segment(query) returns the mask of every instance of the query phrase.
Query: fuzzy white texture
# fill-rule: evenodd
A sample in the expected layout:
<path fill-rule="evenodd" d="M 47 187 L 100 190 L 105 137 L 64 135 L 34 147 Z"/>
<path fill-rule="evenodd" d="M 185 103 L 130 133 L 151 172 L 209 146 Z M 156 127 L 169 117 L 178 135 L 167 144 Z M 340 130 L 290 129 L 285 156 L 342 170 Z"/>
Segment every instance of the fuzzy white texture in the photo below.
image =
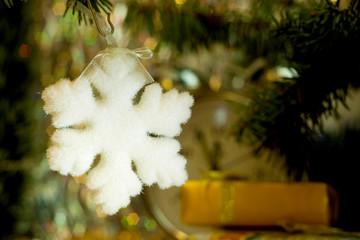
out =
<path fill-rule="evenodd" d="M 81 77 L 75 81 L 64 79 L 46 88 L 43 92 L 42 97 L 45 103 L 44 108 L 45 112 L 51 115 L 53 125 L 57 128 L 51 138 L 51 143 L 47 151 L 47 156 L 50 168 L 64 175 L 80 176 L 87 173 L 86 185 L 94 194 L 94 200 L 99 206 L 101 211 L 109 215 L 115 214 L 119 209 L 127 206 L 130 202 L 130 197 L 140 194 L 143 183 L 149 185 L 156 183 L 162 188 L 181 185 L 187 180 L 187 174 L 185 169 L 186 159 L 179 154 L 180 144 L 174 137 L 181 133 L 181 124 L 186 123 L 191 114 L 191 107 L 194 101 L 187 91 L 181 93 L 173 89 L 163 94 L 160 84 L 154 83 L 146 86 L 139 102 L 134 105 L 133 101 L 134 97 L 145 84 L 146 76 L 139 66 L 141 63 L 130 53 L 118 53 L 103 57 L 102 66 L 95 66 L 96 71 Z M 95 98 L 91 84 L 100 92 L 100 99 Z M 99 154 L 101 158 L 98 164 L 92 168 L 94 157 Z M 72 127 L 83 123 L 84 128 Z M 132 161 L 136 167 L 136 174 L 133 170 Z"/>

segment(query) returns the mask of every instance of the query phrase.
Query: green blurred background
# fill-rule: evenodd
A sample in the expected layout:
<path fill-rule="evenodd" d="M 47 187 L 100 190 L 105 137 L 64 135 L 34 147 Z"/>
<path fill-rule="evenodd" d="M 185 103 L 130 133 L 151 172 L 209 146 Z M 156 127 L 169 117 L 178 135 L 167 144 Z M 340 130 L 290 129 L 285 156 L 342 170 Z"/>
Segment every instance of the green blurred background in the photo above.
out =
<path fill-rule="evenodd" d="M 333 186 L 340 194 L 340 217 L 336 226 L 351 231 L 360 231 L 358 186 L 360 106 L 359 92 L 360 47 L 359 1 L 253 0 L 155 0 L 113 0 L 111 10 L 111 21 L 115 27 L 114 37 L 118 46 L 132 49 L 145 46 L 154 51 L 154 57 L 142 62 L 153 77 L 166 90 L 173 88 L 190 91 L 198 99 L 208 96 L 217 96 L 226 93 L 236 97 L 227 100 L 228 106 L 237 118 L 226 131 L 228 135 L 239 143 L 251 146 L 256 157 L 267 148 L 271 153 L 271 161 L 284 166 L 286 181 L 323 181 Z M 42 110 L 41 92 L 47 86 L 62 78 L 75 79 L 97 53 L 107 47 L 106 40 L 99 35 L 94 25 L 79 21 L 77 12 L 70 8 L 65 15 L 67 4 L 77 1 L 54 0 L 12 1 L 0 0 L 0 14 L 0 199 L 1 239 L 165 239 L 169 237 L 151 214 L 143 195 L 133 199 L 131 205 L 114 216 L 107 217 L 97 212 L 83 183 L 84 179 L 62 176 L 49 170 L 45 154 L 51 128 L 49 119 Z M 210 164 L 209 169 L 221 168 L 221 158 L 217 157 L 216 143 L 213 150 L 205 149 Z M 92 1 L 95 6 L 108 1 Z M 198 135 L 198 142 L 204 136 Z"/>

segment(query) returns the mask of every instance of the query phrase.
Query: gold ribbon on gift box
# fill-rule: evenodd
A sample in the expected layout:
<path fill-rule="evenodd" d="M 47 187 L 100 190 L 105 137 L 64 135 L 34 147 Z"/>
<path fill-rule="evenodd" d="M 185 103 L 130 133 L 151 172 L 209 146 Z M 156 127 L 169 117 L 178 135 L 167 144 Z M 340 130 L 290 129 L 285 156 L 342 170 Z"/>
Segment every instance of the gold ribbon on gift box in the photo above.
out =
<path fill-rule="evenodd" d="M 219 219 L 220 223 L 225 225 L 231 223 L 234 217 L 235 197 L 235 193 L 236 189 L 234 184 L 234 180 L 240 181 L 241 180 L 247 180 L 248 177 L 237 172 L 231 171 L 207 171 L 203 173 L 204 179 L 206 179 L 206 182 L 213 180 L 222 180 L 222 185 L 220 189 L 219 210 L 220 208 L 219 215 Z"/>
<path fill-rule="evenodd" d="M 277 226 L 278 221 L 285 220 L 309 224 L 318 224 L 329 225 L 333 223 L 337 216 L 337 196 L 331 187 L 324 183 L 293 183 L 271 182 L 258 182 L 242 181 L 246 178 L 241 175 L 230 172 L 208 172 L 205 176 L 205 180 L 198 180 L 188 181 L 182 188 L 181 218 L 183 223 L 193 225 L 228 226 Z"/>
<path fill-rule="evenodd" d="M 203 177 L 202 184 L 205 185 L 209 184 L 212 180 L 221 180 L 222 185 L 219 190 L 220 190 L 219 207 L 219 222 L 224 225 L 228 224 L 232 222 L 234 217 L 235 195 L 236 187 L 235 189 L 234 181 L 248 180 L 248 177 L 237 172 L 233 171 L 217 171 L 205 171 L 202 173 Z"/>

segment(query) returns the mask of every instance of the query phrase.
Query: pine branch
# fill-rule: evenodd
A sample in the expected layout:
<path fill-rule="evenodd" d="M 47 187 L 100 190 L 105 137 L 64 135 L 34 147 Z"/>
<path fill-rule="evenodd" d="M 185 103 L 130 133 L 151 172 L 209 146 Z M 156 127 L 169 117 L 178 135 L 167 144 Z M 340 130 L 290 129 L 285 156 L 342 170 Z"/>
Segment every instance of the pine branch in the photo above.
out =
<path fill-rule="evenodd" d="M 325 113 L 337 115 L 337 105 L 333 104 L 339 101 L 345 105 L 345 100 L 349 87 L 360 88 L 360 80 L 357 76 L 357 70 L 360 65 L 360 61 L 355 60 L 360 53 L 360 47 L 358 43 L 360 40 L 360 26 L 359 11 L 351 7 L 345 10 L 340 10 L 333 4 L 327 4 L 321 8 L 317 8 L 310 11 L 306 11 L 298 17 L 288 16 L 282 20 L 281 26 L 274 32 L 278 42 L 287 47 L 282 49 L 287 57 L 289 66 L 295 68 L 300 76 L 297 80 L 297 87 L 302 95 L 301 110 L 309 120 L 310 118 L 315 125 L 320 125 L 319 118 Z"/>
<path fill-rule="evenodd" d="M 11 8 L 13 5 L 13 1 L 11 0 L 4 0 L 5 4 L 9 7 L 7 8 Z"/>
<path fill-rule="evenodd" d="M 90 0 L 92 6 L 96 12 L 101 12 L 101 10 L 105 12 L 105 13 L 109 13 L 112 9 L 113 5 L 112 4 L 109 0 Z M 76 7 L 78 2 L 82 3 L 84 5 L 88 8 L 89 8 L 87 0 L 67 0 L 67 9 L 70 8 L 72 8 L 74 14 L 76 11 Z"/>
<path fill-rule="evenodd" d="M 72 9 L 72 14 L 73 14 L 77 13 L 78 17 L 78 21 L 80 25 L 83 20 L 86 25 L 87 24 L 87 20 L 86 15 L 77 9 L 77 4 L 80 3 L 86 6 L 86 7 L 90 9 L 88 5 L 88 1 L 86 0 L 67 0 L 67 6 L 65 11 L 64 16 L 66 15 L 69 9 Z M 92 8 L 97 12 L 101 12 L 102 11 L 106 13 L 107 14 L 111 12 L 113 7 L 112 3 L 108 0 L 90 0 Z M 89 23 L 92 24 L 92 20 L 89 20 Z"/>
<path fill-rule="evenodd" d="M 4 0 L 5 5 L 9 8 L 10 8 L 14 6 L 14 4 L 13 0 Z M 27 0 L 21 0 L 21 2 L 27 2 Z"/>
<path fill-rule="evenodd" d="M 276 24 L 276 28 L 271 31 L 271 39 L 277 47 L 278 59 L 283 59 L 282 64 L 286 63 L 288 67 L 294 68 L 299 75 L 294 80 L 277 83 L 272 83 L 266 88 L 253 94 L 251 104 L 243 107 L 243 111 L 239 120 L 236 131 L 239 141 L 246 139 L 252 144 L 258 146 L 258 153 L 263 147 L 286 156 L 286 162 L 290 172 L 296 171 L 297 177 L 301 177 L 302 171 L 307 170 L 310 152 L 319 132 L 322 128 L 322 119 L 324 115 L 339 118 L 338 107 L 340 103 L 345 106 L 349 88 L 360 88 L 360 79 L 358 75 L 360 48 L 359 44 L 360 38 L 360 26 L 358 0 L 350 2 L 348 9 L 340 9 L 338 3 L 334 4 L 329 1 L 320 3 L 299 12 L 295 15 L 288 12 L 283 13 L 280 21 Z"/>
<path fill-rule="evenodd" d="M 89 7 L 87 1 L 88 0 L 66 0 L 67 2 L 67 6 L 64 15 L 66 15 L 69 9 L 72 9 L 72 14 L 78 13 L 78 21 L 80 25 L 82 21 L 83 19 L 86 25 L 87 23 L 86 16 L 82 13 L 76 9 L 77 3 L 79 2 L 86 6 L 88 9 Z M 107 14 L 112 11 L 113 6 L 111 2 L 108 0 L 90 0 L 92 6 L 96 12 L 100 12 L 102 11 L 106 13 Z M 12 0 L 3 0 L 5 4 L 8 8 L 10 8 L 14 5 L 14 1 Z M 27 2 L 27 0 L 20 0 L 23 2 Z M 92 23 L 92 21 L 89 22 Z"/>

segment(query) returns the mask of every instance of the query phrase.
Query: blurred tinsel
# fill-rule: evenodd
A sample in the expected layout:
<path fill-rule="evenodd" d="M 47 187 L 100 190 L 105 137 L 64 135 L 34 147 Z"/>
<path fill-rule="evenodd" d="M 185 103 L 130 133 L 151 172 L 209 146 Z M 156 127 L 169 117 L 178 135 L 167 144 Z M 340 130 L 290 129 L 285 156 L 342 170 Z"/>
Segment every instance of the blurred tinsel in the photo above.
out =
<path fill-rule="evenodd" d="M 27 186 L 31 185 L 29 167 L 32 167 L 32 161 L 39 163 L 35 158 L 43 149 L 37 148 L 42 141 L 42 135 L 36 117 L 37 96 L 34 92 L 36 88 L 36 79 L 39 75 L 37 70 L 31 67 L 30 61 L 37 61 L 37 53 L 32 53 L 29 44 L 26 40 L 30 25 L 23 25 L 21 21 L 27 21 L 32 22 L 26 13 L 25 15 L 22 3 L 18 2 L 13 3 L 10 9 L 5 6 L 3 0 L 0 3 L 0 10 L 2 17 L 0 21 L 2 36 L 0 39 L 0 147 L 0 217 L 2 225 L 0 233 L 0 238 L 5 239 L 15 232 L 16 223 L 21 220 L 23 194 Z"/>

